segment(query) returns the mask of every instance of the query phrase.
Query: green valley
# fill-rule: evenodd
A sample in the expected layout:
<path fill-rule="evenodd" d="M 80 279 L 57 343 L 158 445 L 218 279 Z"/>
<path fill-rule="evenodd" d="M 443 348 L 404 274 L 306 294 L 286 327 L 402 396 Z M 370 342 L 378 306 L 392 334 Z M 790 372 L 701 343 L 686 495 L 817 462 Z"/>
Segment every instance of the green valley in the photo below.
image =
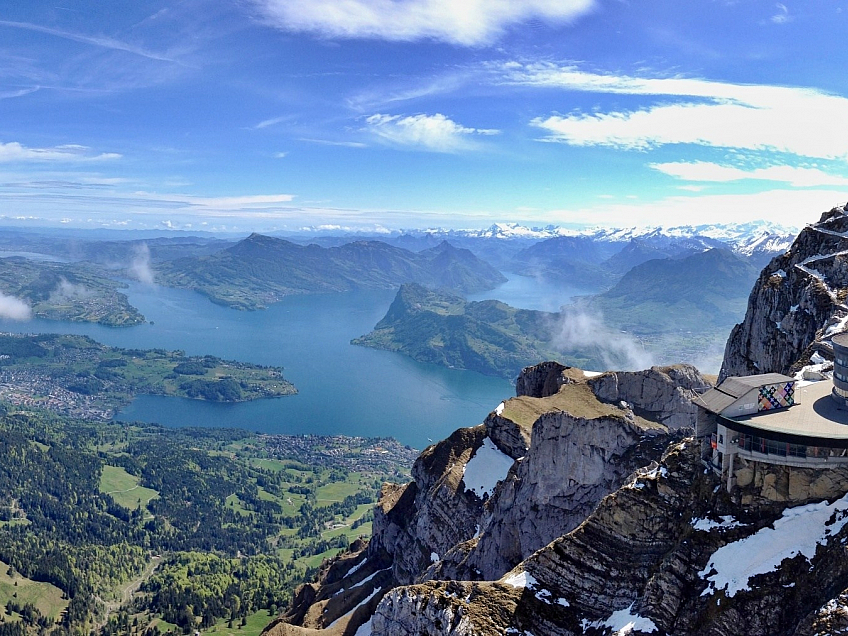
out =
<path fill-rule="evenodd" d="M 101 634 L 219 631 L 251 627 L 257 634 L 287 602 L 296 585 L 307 579 L 318 565 L 370 531 L 371 509 L 383 480 L 407 479 L 415 451 L 389 439 L 304 436 L 266 436 L 226 429 L 165 429 L 155 426 L 85 421 L 7 405 L 0 416 L 0 599 L 7 610 L 0 624 L 1 634 L 34 634 L 55 624 L 66 634 L 102 629 Z"/>

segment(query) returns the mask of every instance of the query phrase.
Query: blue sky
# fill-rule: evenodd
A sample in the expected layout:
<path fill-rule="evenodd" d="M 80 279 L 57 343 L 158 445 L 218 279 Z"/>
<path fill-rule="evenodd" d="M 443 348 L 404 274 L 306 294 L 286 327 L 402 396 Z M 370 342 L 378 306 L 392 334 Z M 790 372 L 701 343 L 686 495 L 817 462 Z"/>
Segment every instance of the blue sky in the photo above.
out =
<path fill-rule="evenodd" d="M 264 231 L 335 225 L 346 228 L 477 227 L 516 221 L 531 225 L 674 225 L 766 219 L 794 227 L 816 220 L 820 212 L 848 200 L 848 2 L 808 0 L 802 3 L 701 0 L 132 0 L 4 0 L 0 12 L 0 223 L 94 227 Z"/>

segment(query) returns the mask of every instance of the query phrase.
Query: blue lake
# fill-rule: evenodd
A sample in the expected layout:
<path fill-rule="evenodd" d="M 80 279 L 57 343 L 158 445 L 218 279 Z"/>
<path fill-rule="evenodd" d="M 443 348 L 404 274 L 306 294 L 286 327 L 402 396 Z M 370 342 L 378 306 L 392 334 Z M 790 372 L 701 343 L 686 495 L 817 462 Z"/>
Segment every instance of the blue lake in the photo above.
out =
<path fill-rule="evenodd" d="M 294 383 L 300 393 L 288 397 L 230 404 L 157 396 L 139 396 L 117 416 L 117 420 L 155 422 L 167 426 L 235 427 L 267 433 L 294 434 L 342 434 L 368 436 L 393 436 L 403 443 L 422 449 L 431 440 L 441 440 L 458 427 L 478 425 L 501 401 L 515 394 L 511 382 L 470 372 L 419 363 L 399 354 L 352 346 L 349 340 L 369 332 L 385 313 L 394 297 L 395 291 L 360 291 L 347 293 L 289 297 L 263 311 L 245 312 L 218 306 L 196 292 L 132 284 L 127 292 L 131 302 L 151 323 L 125 328 L 112 328 L 91 324 L 36 320 L 22 323 L 0 320 L 0 331 L 43 332 L 85 334 L 104 344 L 121 347 L 179 349 L 190 355 L 205 354 L 284 368 L 284 376 Z M 541 284 L 534 279 L 514 276 L 498 290 L 476 296 L 472 299 L 497 298 L 517 307 L 555 310 L 578 291 Z"/>
<path fill-rule="evenodd" d="M 91 324 L 35 320 L 24 323 L 0 321 L 1 330 L 21 332 L 50 332 L 84 334 L 108 345 L 132 348 L 182 349 L 188 354 L 211 354 L 224 358 L 284 367 L 284 375 L 299 389 L 299 395 L 234 404 L 223 404 L 157 396 L 140 396 L 117 416 L 119 420 L 156 422 L 166 426 L 238 427 L 268 433 L 295 434 L 311 433 L 393 437 L 418 449 L 449 434 L 458 427 L 478 424 L 502 401 L 515 393 L 510 382 L 473 373 L 418 363 L 398 354 L 351 346 L 350 340 L 371 330 L 385 313 L 395 294 L 390 291 L 369 291 L 338 294 L 290 297 L 264 311 L 244 312 L 218 306 L 194 292 L 133 284 L 128 293 L 130 300 L 152 323 L 128 328 L 110 328 Z"/>

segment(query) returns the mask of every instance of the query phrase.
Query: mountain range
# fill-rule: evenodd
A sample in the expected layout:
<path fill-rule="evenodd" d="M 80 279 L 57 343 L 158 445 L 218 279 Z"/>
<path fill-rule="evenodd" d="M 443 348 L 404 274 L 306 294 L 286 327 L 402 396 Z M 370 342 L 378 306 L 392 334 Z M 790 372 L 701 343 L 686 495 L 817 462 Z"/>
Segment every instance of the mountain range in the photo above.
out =
<path fill-rule="evenodd" d="M 418 252 L 413 252 L 377 241 L 358 241 L 328 248 L 312 245 L 303 246 L 282 239 L 253 234 L 237 244 L 207 256 L 182 258 L 157 265 L 155 269 L 157 281 L 169 286 L 193 289 L 206 295 L 215 302 L 239 309 L 255 309 L 264 307 L 288 295 L 295 294 L 349 291 L 355 289 L 392 289 L 408 281 L 468 293 L 491 289 L 506 281 L 501 273 L 466 250 L 455 247 L 445 241 L 432 248 Z"/>
<path fill-rule="evenodd" d="M 530 228 L 516 224 L 495 224 L 483 230 L 448 230 L 444 229 L 408 230 L 367 235 L 346 234 L 289 235 L 288 240 L 300 243 L 309 242 L 331 247 L 366 238 L 416 251 L 431 248 L 446 240 L 455 246 L 464 248 L 503 271 L 539 276 L 551 281 L 593 291 L 610 287 L 632 267 L 650 259 L 671 257 L 677 258 L 714 248 L 726 249 L 749 261 L 758 268 L 788 248 L 796 234 L 793 230 L 761 221 L 751 223 L 670 227 L 666 228 L 597 228 L 574 230 L 553 226 Z"/>

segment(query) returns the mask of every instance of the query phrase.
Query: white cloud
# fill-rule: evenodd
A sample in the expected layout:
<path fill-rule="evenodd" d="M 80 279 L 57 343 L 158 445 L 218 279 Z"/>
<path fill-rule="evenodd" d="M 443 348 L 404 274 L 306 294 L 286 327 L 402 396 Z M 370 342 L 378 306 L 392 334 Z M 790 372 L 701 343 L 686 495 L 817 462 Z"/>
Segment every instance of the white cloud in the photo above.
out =
<path fill-rule="evenodd" d="M 163 195 L 153 193 L 137 192 L 133 196 L 143 200 L 182 204 L 195 208 L 204 208 L 212 210 L 235 210 L 271 207 L 284 203 L 289 203 L 294 199 L 294 195 L 288 194 L 254 195 L 223 197 L 201 197 L 190 195 L 171 194 Z"/>
<path fill-rule="evenodd" d="M 830 174 L 816 168 L 807 168 L 784 165 L 752 169 L 747 169 L 708 162 L 696 161 L 692 162 L 675 162 L 650 164 L 650 167 L 671 176 L 689 181 L 714 182 L 728 182 L 748 179 L 784 182 L 796 187 L 841 186 L 848 186 L 848 178 L 842 176 Z"/>
<path fill-rule="evenodd" d="M 366 118 L 368 130 L 381 139 L 399 145 L 416 147 L 435 152 L 455 152 L 474 149 L 478 146 L 470 139 L 475 136 L 487 136 L 499 134 L 499 130 L 470 128 L 458 124 L 442 114 L 438 113 L 432 115 L 421 114 L 403 117 L 398 115 L 376 114 Z"/>
<path fill-rule="evenodd" d="M 289 121 L 293 118 L 289 115 L 266 119 L 260 122 L 251 127 L 250 126 L 250 130 L 259 130 L 279 124 L 288 121 Z"/>
<path fill-rule="evenodd" d="M 29 304 L 19 298 L 0 292 L 0 317 L 17 321 L 25 321 L 32 319 L 32 310 Z"/>
<path fill-rule="evenodd" d="M 310 138 L 300 138 L 299 141 L 323 145 L 356 148 L 362 148 L 367 147 L 367 144 L 361 142 L 329 140 Z"/>
<path fill-rule="evenodd" d="M 315 33 L 327 37 L 383 39 L 393 41 L 411 41 L 430 39 L 466 46 L 479 46 L 493 42 L 510 26 L 533 19 L 555 24 L 566 23 L 588 12 L 594 5 L 594 0 L 296 0 L 253 0 L 270 24 L 284 30 Z"/>
<path fill-rule="evenodd" d="M 806 157 L 835 159 L 848 157 L 848 128 L 832 125 L 848 118 L 848 99 L 809 88 L 736 84 L 689 78 L 645 78 L 584 72 L 574 66 L 558 66 L 551 64 L 522 64 L 514 62 L 493 66 L 505 83 L 597 93 L 622 94 L 663 97 L 663 101 L 637 109 L 537 117 L 531 123 L 547 133 L 544 140 L 579 146 L 599 145 L 627 149 L 644 150 L 668 144 L 692 144 L 715 147 L 784 152 Z"/>
<path fill-rule="evenodd" d="M 0 163 L 5 162 L 72 162 L 99 161 L 119 159 L 122 155 L 115 153 L 108 153 L 92 154 L 89 147 L 78 145 L 63 145 L 47 148 L 31 148 L 16 142 L 10 142 L 6 143 L 0 142 Z"/>
<path fill-rule="evenodd" d="M 135 248 L 133 257 L 129 266 L 129 270 L 133 278 L 146 285 L 154 285 L 154 274 L 151 267 L 149 246 L 145 243 L 141 243 Z M 171 222 L 167 222 L 165 227 L 172 227 Z"/>
<path fill-rule="evenodd" d="M 777 24 L 783 24 L 791 21 L 792 17 L 789 13 L 788 9 L 783 3 L 778 3 L 775 5 L 778 10 L 778 12 L 770 18 L 771 22 Z"/>
<path fill-rule="evenodd" d="M 464 88 L 469 81 L 474 81 L 476 73 L 468 70 L 453 70 L 441 76 L 422 78 L 406 78 L 396 81 L 393 86 L 385 87 L 364 89 L 348 98 L 347 103 L 351 108 L 359 112 L 372 112 L 388 105 L 417 100 L 453 93 Z"/>
<path fill-rule="evenodd" d="M 24 96 L 40 90 L 39 86 L 34 87 L 12 91 L 8 91 L 0 92 L 0 99 L 12 99 Z"/>

